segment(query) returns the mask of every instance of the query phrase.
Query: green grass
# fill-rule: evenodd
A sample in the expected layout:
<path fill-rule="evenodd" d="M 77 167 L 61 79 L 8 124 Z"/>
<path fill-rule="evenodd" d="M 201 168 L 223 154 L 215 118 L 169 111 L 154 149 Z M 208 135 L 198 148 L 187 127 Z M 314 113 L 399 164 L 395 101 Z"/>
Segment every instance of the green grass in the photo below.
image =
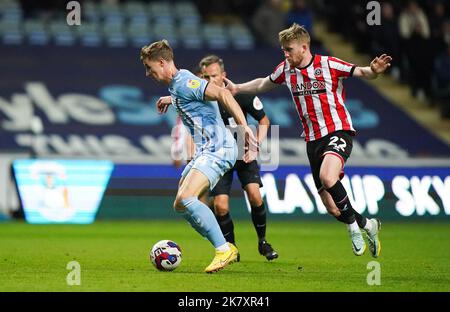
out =
<path fill-rule="evenodd" d="M 202 238 L 183 220 L 174 221 L 122 222 L 98 222 L 92 225 L 32 225 L 21 223 L 0 223 L 0 291 L 288 291 L 450 291 L 450 223 L 384 223 L 381 231 L 382 253 L 378 260 L 381 265 L 381 286 L 367 286 L 368 262 L 373 260 L 368 251 L 361 257 L 354 256 L 351 250 L 351 244 L 343 225 L 335 222 L 270 222 L 267 237 L 280 254 L 280 259 L 269 262 L 257 253 L 256 235 L 250 221 L 235 221 L 235 230 L 242 261 L 234 264 L 215 274 L 205 274 L 203 270 L 213 258 L 214 251 L 208 241 Z M 182 247 L 183 260 L 179 268 L 172 272 L 158 272 L 149 262 L 148 253 L 153 244 L 160 239 L 172 239 Z M 81 286 L 68 286 L 66 282 L 67 271 L 66 266 L 70 260 L 77 260 L 81 266 Z"/>

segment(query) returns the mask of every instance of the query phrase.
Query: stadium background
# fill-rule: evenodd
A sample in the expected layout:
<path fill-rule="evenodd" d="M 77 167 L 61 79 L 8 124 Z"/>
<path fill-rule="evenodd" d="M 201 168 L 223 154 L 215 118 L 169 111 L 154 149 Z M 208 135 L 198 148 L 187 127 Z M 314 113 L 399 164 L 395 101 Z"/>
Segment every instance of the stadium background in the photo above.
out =
<path fill-rule="evenodd" d="M 30 174 L 27 159 L 46 162 L 66 164 L 63 177 L 57 178 L 56 184 L 69 186 L 69 200 L 72 206 L 83 205 L 78 197 L 80 184 L 92 193 L 90 214 L 100 223 L 112 220 L 179 220 L 171 207 L 181 169 L 173 168 L 170 152 L 175 115 L 174 109 L 160 117 L 153 106 L 157 98 L 168 93 L 166 89 L 146 78 L 139 57 L 140 46 L 165 37 L 175 49 L 175 61 L 179 68 L 193 69 L 200 58 L 213 52 L 223 58 L 229 78 L 237 82 L 268 75 L 282 59 L 282 54 L 274 39 L 278 31 L 294 21 L 307 26 L 313 35 L 312 49 L 315 53 L 328 54 L 363 65 L 380 52 L 394 55 L 393 68 L 373 83 L 351 78 L 346 81 L 347 104 L 357 130 L 352 157 L 347 165 L 345 182 L 357 210 L 387 221 L 409 222 L 414 220 L 433 225 L 435 221 L 449 222 L 450 212 L 450 184 L 449 59 L 450 45 L 448 3 L 441 1 L 416 1 L 425 16 L 430 32 L 424 35 L 419 30 L 405 37 L 399 21 L 409 8 L 403 1 L 382 1 L 381 25 L 369 26 L 366 21 L 366 1 L 81 1 L 81 25 L 67 26 L 67 1 L 32 1 L 0 0 L 0 218 L 6 226 L 23 218 L 26 199 L 40 197 L 42 177 L 17 178 L 21 173 Z M 265 155 L 269 162 L 279 160 L 278 170 L 262 172 L 269 220 L 287 220 L 297 222 L 308 220 L 332 221 L 317 201 L 311 181 L 300 124 L 289 94 L 285 87 L 260 96 L 272 125 L 279 125 L 279 137 L 273 136 L 268 142 L 279 145 L 279 154 Z M 243 193 L 236 182 L 233 186 L 231 204 L 233 217 L 243 222 L 250 220 Z M 112 166 L 110 171 L 94 174 L 97 162 L 82 169 L 92 172 L 89 178 L 76 172 L 77 161 L 105 161 Z M 39 217 L 34 222 L 77 223 L 77 220 Z M 36 206 L 27 217 L 38 214 Z M 95 220 L 80 218 L 81 222 L 91 222 Z M 18 196 L 17 187 L 24 192 Z M 387 9 L 391 4 L 394 14 Z"/>

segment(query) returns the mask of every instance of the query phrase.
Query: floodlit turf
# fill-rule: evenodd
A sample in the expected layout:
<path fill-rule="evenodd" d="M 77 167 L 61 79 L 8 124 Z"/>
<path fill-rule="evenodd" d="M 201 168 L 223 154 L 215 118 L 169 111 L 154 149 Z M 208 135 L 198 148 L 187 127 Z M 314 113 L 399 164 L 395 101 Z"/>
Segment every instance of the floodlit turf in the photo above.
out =
<path fill-rule="evenodd" d="M 92 225 L 32 225 L 21 223 L 0 223 L 0 291 L 288 291 L 450 291 L 450 223 L 384 223 L 381 233 L 382 255 L 378 260 L 381 265 L 381 286 L 367 286 L 367 265 L 372 259 L 368 251 L 361 257 L 354 257 L 345 227 L 337 222 L 273 222 L 269 224 L 268 239 L 280 254 L 280 259 L 269 262 L 257 253 L 256 235 L 250 222 L 239 220 L 235 222 L 237 241 L 241 254 L 241 262 L 233 264 L 213 275 L 202 272 L 212 259 L 214 252 L 208 241 L 204 240 L 183 220 L 175 221 L 121 222 L 98 222 Z M 150 264 L 148 253 L 153 244 L 160 239 L 172 239 L 180 245 L 183 252 L 183 260 L 179 268 L 172 272 L 159 272 Z M 66 282 L 67 271 L 66 266 L 70 260 L 77 260 L 81 266 L 81 286 L 68 286 Z"/>

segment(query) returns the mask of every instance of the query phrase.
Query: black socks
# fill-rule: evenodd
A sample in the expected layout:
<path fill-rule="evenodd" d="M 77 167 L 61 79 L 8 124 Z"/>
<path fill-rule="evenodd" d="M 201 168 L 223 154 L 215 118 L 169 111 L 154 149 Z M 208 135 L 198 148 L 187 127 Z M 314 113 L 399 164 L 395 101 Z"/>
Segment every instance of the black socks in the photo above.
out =
<path fill-rule="evenodd" d="M 229 242 L 233 244 L 235 244 L 234 230 L 234 226 L 233 222 L 229 213 L 228 213 L 223 216 L 218 216 L 217 214 L 216 218 L 218 222 L 222 232 L 227 242 Z"/>
<path fill-rule="evenodd" d="M 335 185 L 327 190 L 332 197 L 341 214 L 340 216 L 335 218 L 339 221 L 348 224 L 352 223 L 356 220 L 357 223 L 360 228 L 364 228 L 367 222 L 367 218 L 358 213 L 351 205 L 350 201 L 349 201 L 347 193 L 341 182 L 337 181 Z"/>
<path fill-rule="evenodd" d="M 367 222 L 367 218 L 358 213 L 354 208 L 351 208 L 355 216 L 356 221 L 360 229 L 365 227 Z M 339 221 L 343 223 L 346 223 L 346 221 L 342 214 L 340 216 L 336 217 L 335 218 Z"/>
<path fill-rule="evenodd" d="M 258 207 L 251 207 L 251 215 L 252 219 L 259 241 L 263 240 L 265 239 L 266 231 L 266 213 L 264 203 L 263 203 Z"/>
<path fill-rule="evenodd" d="M 265 207 L 263 202 L 260 207 L 251 207 L 251 215 L 252 221 L 256 231 L 259 241 L 265 240 L 266 230 L 266 212 Z M 226 215 L 220 216 L 217 215 L 216 218 L 218 222 L 222 232 L 227 242 L 235 244 L 234 225 L 229 212 Z"/>
<path fill-rule="evenodd" d="M 325 190 L 329 192 L 329 193 L 333 199 L 337 207 L 341 211 L 341 216 L 337 219 L 347 224 L 352 224 L 355 220 L 355 214 L 348 197 L 345 189 L 340 181 L 338 181 L 330 188 Z"/>

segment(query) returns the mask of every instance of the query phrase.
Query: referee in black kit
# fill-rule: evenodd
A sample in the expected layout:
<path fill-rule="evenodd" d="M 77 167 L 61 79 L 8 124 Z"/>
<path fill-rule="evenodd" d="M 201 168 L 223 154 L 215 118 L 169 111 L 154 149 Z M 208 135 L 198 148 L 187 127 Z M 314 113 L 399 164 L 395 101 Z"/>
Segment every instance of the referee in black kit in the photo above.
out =
<path fill-rule="evenodd" d="M 251 207 L 251 216 L 258 238 L 258 250 L 260 254 L 270 260 L 278 258 L 278 254 L 266 240 L 266 210 L 260 192 L 260 188 L 262 185 L 258 164 L 255 160 L 247 164 L 242 160 L 237 160 L 235 166 L 224 175 L 211 192 L 211 194 L 214 198 L 214 208 L 216 217 L 226 240 L 231 243 L 235 244 L 234 225 L 229 212 L 229 198 L 233 177 L 234 171 L 236 171 L 243 189 L 246 191 Z M 256 96 L 243 94 L 238 94 L 235 98 L 247 119 L 247 114 L 251 115 L 259 123 L 258 128 L 257 138 L 259 145 L 266 138 L 270 122 L 263 109 L 262 103 Z M 226 77 L 223 60 L 215 55 L 210 55 L 203 58 L 199 64 L 201 69 L 203 78 L 216 85 L 221 87 L 225 86 L 224 78 Z M 236 126 L 234 119 L 219 103 L 219 107 L 222 118 L 226 126 L 231 127 Z M 240 261 L 240 254 L 237 260 Z"/>

